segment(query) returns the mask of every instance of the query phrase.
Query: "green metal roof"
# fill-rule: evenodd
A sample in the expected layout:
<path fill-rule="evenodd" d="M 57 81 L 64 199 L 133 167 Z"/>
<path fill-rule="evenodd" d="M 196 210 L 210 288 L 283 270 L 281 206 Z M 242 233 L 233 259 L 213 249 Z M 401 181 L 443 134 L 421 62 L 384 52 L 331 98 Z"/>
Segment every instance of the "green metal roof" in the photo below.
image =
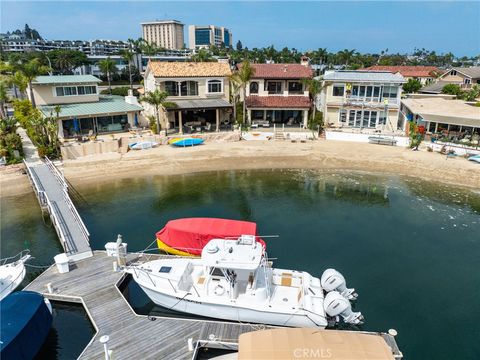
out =
<path fill-rule="evenodd" d="M 101 81 L 100 79 L 92 75 L 55 75 L 51 76 L 37 76 L 33 82 L 33 84 L 58 84 L 79 83 L 100 83 Z"/>
<path fill-rule="evenodd" d="M 100 101 L 96 102 L 67 104 L 60 104 L 61 108 L 59 115 L 60 118 L 71 118 L 78 117 L 95 116 L 139 111 L 143 110 L 142 106 L 126 103 L 123 97 L 119 96 L 100 96 Z M 55 105 L 44 105 L 39 107 L 44 116 L 50 116 L 55 113 L 54 109 Z"/>

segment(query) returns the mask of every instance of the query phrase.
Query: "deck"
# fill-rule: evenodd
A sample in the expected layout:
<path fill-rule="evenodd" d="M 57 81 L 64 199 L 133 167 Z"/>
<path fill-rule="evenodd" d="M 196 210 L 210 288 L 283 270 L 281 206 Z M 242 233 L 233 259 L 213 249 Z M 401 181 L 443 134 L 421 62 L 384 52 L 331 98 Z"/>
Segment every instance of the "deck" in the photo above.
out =
<path fill-rule="evenodd" d="M 70 273 L 59 274 L 55 266 L 51 266 L 24 289 L 42 293 L 47 299 L 60 301 L 82 303 L 97 332 L 80 356 L 79 359 L 104 359 L 103 345 L 98 341 L 102 335 L 108 335 L 110 339 L 108 345 L 115 359 L 191 359 L 193 353 L 188 350 L 187 339 L 192 338 L 194 342 L 201 339 L 207 339 L 213 334 L 216 340 L 236 342 L 241 333 L 252 331 L 265 326 L 260 326 L 216 321 L 145 316 L 136 314 L 121 293 L 118 286 L 125 277 L 121 271 L 113 272 L 114 257 L 108 257 L 104 251 L 94 251 L 94 256 L 70 264 Z M 128 254 L 127 261 L 139 261 L 138 254 Z M 47 287 L 48 282 L 52 287 L 54 292 L 48 294 Z M 163 255 L 149 255 L 155 257 L 160 257 Z"/>

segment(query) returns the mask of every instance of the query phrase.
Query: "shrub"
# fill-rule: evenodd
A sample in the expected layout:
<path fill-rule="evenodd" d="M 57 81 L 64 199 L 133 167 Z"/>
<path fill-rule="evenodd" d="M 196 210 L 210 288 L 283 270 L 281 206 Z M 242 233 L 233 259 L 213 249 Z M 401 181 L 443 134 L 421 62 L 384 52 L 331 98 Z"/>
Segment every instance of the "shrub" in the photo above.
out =
<path fill-rule="evenodd" d="M 121 86 L 123 87 L 118 87 L 112 88 L 112 95 L 121 96 L 127 96 L 128 94 L 128 90 L 131 88 L 128 86 Z M 107 89 L 103 90 L 102 89 L 101 94 L 103 94 L 110 95 L 110 91 Z M 138 97 L 139 95 L 137 89 L 133 89 L 133 95 Z"/>
<path fill-rule="evenodd" d="M 155 116 L 149 115 L 151 116 L 148 116 L 150 128 L 152 132 L 152 133 L 156 134 L 157 132 L 157 124 Z"/>
<path fill-rule="evenodd" d="M 314 131 L 318 130 L 318 132 L 322 132 L 320 131 L 322 130 L 324 125 L 323 114 L 321 111 L 316 111 L 315 115 L 315 119 L 313 116 L 313 113 L 310 115 L 308 121 L 307 126 L 310 130 Z"/>

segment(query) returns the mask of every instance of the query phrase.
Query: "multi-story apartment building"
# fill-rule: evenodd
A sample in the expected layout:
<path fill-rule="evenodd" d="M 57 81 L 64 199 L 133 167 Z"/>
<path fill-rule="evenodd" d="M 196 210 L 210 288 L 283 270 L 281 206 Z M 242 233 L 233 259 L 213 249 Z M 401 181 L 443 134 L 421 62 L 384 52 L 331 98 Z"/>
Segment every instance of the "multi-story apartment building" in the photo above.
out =
<path fill-rule="evenodd" d="M 124 41 L 102 40 L 83 41 L 81 40 L 33 40 L 27 39 L 17 36 L 10 36 L 0 40 L 1 51 L 8 53 L 19 53 L 37 51 L 47 51 L 59 49 L 77 50 L 92 56 L 105 56 L 117 54 L 121 51 L 130 48 L 130 44 Z"/>
<path fill-rule="evenodd" d="M 57 76 L 38 76 L 32 83 L 32 92 L 36 105 L 45 117 L 56 116 L 56 105 L 61 106 L 58 116 L 59 138 L 73 137 L 81 135 L 108 133 L 124 131 L 130 126 L 134 126 L 142 109 L 133 96 L 122 97 L 118 96 L 107 96 L 99 95 L 98 86 L 101 80 L 91 75 L 61 75 Z M 30 87 L 27 92 L 32 101 Z"/>
<path fill-rule="evenodd" d="M 159 20 L 155 21 L 141 23 L 142 26 L 143 38 L 146 42 L 162 48 L 172 50 L 184 48 L 184 24 L 176 20 Z"/>
<path fill-rule="evenodd" d="M 307 127 L 308 113 L 312 106 L 308 90 L 304 83 L 305 79 L 312 78 L 313 72 L 307 61 L 301 64 L 251 64 L 255 72 L 246 89 L 246 106 L 248 113 L 248 119 L 254 127 L 259 125 L 266 126 L 270 126 L 270 124 L 283 124 L 289 126 L 300 126 Z"/>
<path fill-rule="evenodd" d="M 164 121 L 163 128 L 176 128 L 179 132 L 208 131 L 219 130 L 222 125 L 230 122 L 232 113 L 232 106 L 229 101 L 229 77 L 231 73 L 230 67 L 227 63 L 211 62 L 165 62 L 149 61 L 144 76 L 144 89 L 146 93 L 159 89 L 168 93 L 167 101 L 175 104 L 167 108 L 162 117 Z M 153 115 L 155 110 L 148 104 L 144 104 L 146 114 Z"/>
<path fill-rule="evenodd" d="M 228 48 L 228 47 L 232 46 L 232 34 L 228 28 L 211 25 L 203 26 L 193 25 L 189 25 L 189 48 L 192 49 L 207 48 L 213 45 L 219 47 L 223 46 Z"/>
<path fill-rule="evenodd" d="M 323 112 L 325 124 L 337 127 L 350 128 L 369 128 L 388 131 L 403 130 L 404 124 L 399 122 L 398 117 L 402 89 L 402 85 L 407 81 L 398 73 L 358 70 L 360 71 L 347 71 L 327 71 L 321 78 L 323 82 L 323 88 L 316 102 L 317 108 Z"/>

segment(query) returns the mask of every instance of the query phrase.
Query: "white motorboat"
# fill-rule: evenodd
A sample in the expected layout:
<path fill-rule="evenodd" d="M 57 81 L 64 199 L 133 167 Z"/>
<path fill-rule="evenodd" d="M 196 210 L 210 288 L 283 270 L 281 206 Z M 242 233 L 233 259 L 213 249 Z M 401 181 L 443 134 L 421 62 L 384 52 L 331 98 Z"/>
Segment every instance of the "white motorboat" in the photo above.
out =
<path fill-rule="evenodd" d="M 345 278 L 335 269 L 327 269 L 320 280 L 305 272 L 272 268 L 263 246 L 257 242 L 254 235 L 243 235 L 236 240 L 213 239 L 203 248 L 201 258 L 190 258 L 174 257 L 156 260 L 126 267 L 125 271 L 131 274 L 133 278 L 155 304 L 180 312 L 227 320 L 296 327 L 316 327 L 323 328 L 342 317 L 344 322 L 357 325 L 364 321 L 361 313 L 352 311 L 350 301 L 357 297 L 355 290 L 346 288 Z"/>
<path fill-rule="evenodd" d="M 26 273 L 25 264 L 31 257 L 28 250 L 25 250 L 13 257 L 5 258 L 0 260 L 0 300 L 7 296 L 19 286 L 25 277 Z"/>

